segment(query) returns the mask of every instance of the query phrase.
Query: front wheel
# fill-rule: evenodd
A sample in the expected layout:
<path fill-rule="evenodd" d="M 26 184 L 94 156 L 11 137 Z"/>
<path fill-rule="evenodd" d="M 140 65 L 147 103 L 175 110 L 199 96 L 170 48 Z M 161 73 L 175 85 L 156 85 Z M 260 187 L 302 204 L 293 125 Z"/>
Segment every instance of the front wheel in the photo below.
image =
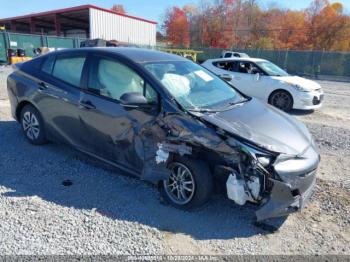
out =
<path fill-rule="evenodd" d="M 291 95 L 286 91 L 282 90 L 279 90 L 274 92 L 270 95 L 269 102 L 270 104 L 286 112 L 290 111 L 293 107 L 293 99 Z"/>
<path fill-rule="evenodd" d="M 161 182 L 161 192 L 164 199 L 170 204 L 181 209 L 190 209 L 199 207 L 206 203 L 211 196 L 213 185 L 212 177 L 209 169 L 203 161 L 182 157 L 167 165 L 171 172 L 169 178 Z"/>

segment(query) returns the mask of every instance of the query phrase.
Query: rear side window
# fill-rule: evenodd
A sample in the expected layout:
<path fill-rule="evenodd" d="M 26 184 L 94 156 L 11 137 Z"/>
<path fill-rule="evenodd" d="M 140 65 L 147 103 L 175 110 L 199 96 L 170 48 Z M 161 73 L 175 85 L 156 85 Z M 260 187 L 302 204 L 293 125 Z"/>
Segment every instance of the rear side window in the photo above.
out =
<path fill-rule="evenodd" d="M 65 82 L 74 86 L 79 87 L 80 85 L 81 74 L 82 74 L 84 63 L 86 59 L 86 57 L 82 55 L 83 56 L 76 56 L 72 57 L 62 56 L 63 57 L 58 56 L 55 61 L 52 73 L 53 76 Z"/>
<path fill-rule="evenodd" d="M 224 58 L 228 58 L 232 57 L 232 53 L 225 53 Z"/>
<path fill-rule="evenodd" d="M 223 70 L 235 72 L 237 72 L 237 66 L 238 66 L 237 62 L 233 61 L 223 61 L 219 62 L 214 62 L 213 65 Z"/>
<path fill-rule="evenodd" d="M 46 73 L 51 75 L 52 73 L 53 68 L 55 60 L 55 57 L 53 55 L 49 55 L 51 56 L 48 56 L 45 60 L 42 65 L 41 70 Z"/>

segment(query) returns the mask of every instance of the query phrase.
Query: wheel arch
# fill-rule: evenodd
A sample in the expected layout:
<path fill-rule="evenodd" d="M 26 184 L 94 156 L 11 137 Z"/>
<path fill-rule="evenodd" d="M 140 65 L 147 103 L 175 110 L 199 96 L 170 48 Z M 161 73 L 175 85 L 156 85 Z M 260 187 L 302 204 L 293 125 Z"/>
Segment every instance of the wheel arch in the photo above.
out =
<path fill-rule="evenodd" d="M 19 102 L 16 108 L 15 114 L 16 116 L 17 121 L 20 121 L 20 117 L 22 109 L 26 106 L 29 105 L 33 106 L 39 113 L 41 116 L 42 117 L 41 113 L 35 104 L 31 102 L 28 100 L 21 100 L 23 101 Z"/>
<path fill-rule="evenodd" d="M 215 168 L 219 164 L 219 160 L 220 158 L 217 153 L 213 152 L 213 151 L 201 146 L 188 143 L 188 144 L 185 145 L 188 146 L 192 148 L 192 150 L 191 154 L 186 154 L 182 155 L 176 152 L 171 152 L 169 153 L 169 157 L 166 164 L 167 168 L 168 168 L 170 163 L 175 162 L 181 162 L 182 157 L 183 158 L 187 158 L 188 160 L 199 161 L 209 169 L 211 177 L 214 179 L 215 178 L 214 174 Z M 157 185 L 159 189 L 160 185 L 162 187 L 163 179 L 159 179 L 158 181 L 155 181 L 155 185 Z M 208 159 L 212 159 L 211 163 Z"/>
<path fill-rule="evenodd" d="M 292 101 L 292 105 L 294 105 L 294 98 L 291 92 L 287 90 L 282 88 L 277 88 L 279 89 L 274 90 L 269 94 L 268 99 L 268 103 L 271 104 L 271 99 L 272 95 L 278 92 L 284 92 L 286 93 L 291 97 Z"/>
<path fill-rule="evenodd" d="M 17 121 L 20 121 L 20 117 L 22 109 L 27 105 L 33 105 L 32 103 L 26 100 L 21 101 L 17 106 L 16 109 L 15 114 Z"/>

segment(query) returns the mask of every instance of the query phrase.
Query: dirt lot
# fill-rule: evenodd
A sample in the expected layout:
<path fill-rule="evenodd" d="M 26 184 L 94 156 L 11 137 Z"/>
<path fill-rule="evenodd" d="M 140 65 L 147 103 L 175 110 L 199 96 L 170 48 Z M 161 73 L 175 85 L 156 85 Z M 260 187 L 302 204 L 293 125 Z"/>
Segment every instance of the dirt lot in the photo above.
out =
<path fill-rule="evenodd" d="M 206 207 L 196 212 L 186 212 L 162 205 L 159 201 L 158 191 L 148 184 L 125 176 L 119 175 L 117 171 L 105 166 L 94 160 L 64 146 L 52 143 L 41 147 L 29 145 L 24 139 L 18 124 L 11 118 L 5 80 L 9 69 L 0 69 L 0 132 L 0 254 L 227 254 L 350 254 L 350 83 L 320 82 L 325 91 L 325 103 L 322 109 L 312 112 L 292 112 L 295 116 L 307 124 L 320 147 L 322 158 L 318 174 L 318 184 L 316 192 L 311 201 L 303 212 L 291 215 L 285 220 L 271 221 L 272 227 L 257 227 L 252 223 L 256 207 L 252 205 L 240 207 L 219 196 L 214 196 Z M 69 187 L 63 186 L 61 182 L 68 179 L 74 183 Z M 281 224 L 276 233 L 270 230 Z"/>

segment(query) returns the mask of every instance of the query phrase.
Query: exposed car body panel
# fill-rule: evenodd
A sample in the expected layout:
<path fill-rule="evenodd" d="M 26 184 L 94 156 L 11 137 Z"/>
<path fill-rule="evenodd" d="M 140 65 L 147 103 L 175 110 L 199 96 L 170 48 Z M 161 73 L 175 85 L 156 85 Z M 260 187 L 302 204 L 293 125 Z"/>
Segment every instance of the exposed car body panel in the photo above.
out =
<path fill-rule="evenodd" d="M 226 131 L 240 136 L 250 141 L 252 141 L 269 150 L 292 155 L 297 155 L 304 150 L 310 143 L 310 138 L 308 133 L 303 130 L 292 120 L 292 116 L 289 116 L 282 112 L 271 107 L 268 107 L 258 100 L 252 98 L 252 100 L 225 111 L 213 115 L 213 114 L 204 115 L 203 118 L 209 122 L 218 126 Z"/>
<path fill-rule="evenodd" d="M 300 195 L 293 196 L 291 189 L 288 184 L 275 180 L 273 180 L 274 185 L 270 196 L 268 201 L 258 210 L 256 212 L 257 221 L 261 221 L 270 218 L 283 216 L 298 211 L 302 210 L 305 205 L 309 200 L 313 193 L 314 188 L 315 184 L 315 178 L 313 175 L 313 179 L 311 183 L 308 187 L 307 190 Z"/>
<path fill-rule="evenodd" d="M 294 202 L 302 203 L 296 208 L 287 209 L 297 211 L 302 207 L 314 185 L 307 174 L 316 169 L 319 162 L 319 156 L 310 135 L 305 126 L 293 118 L 278 110 L 266 105 L 255 99 L 232 106 L 232 108 L 213 113 L 190 112 L 182 107 L 158 79 L 144 69 L 143 63 L 153 61 L 189 61 L 183 58 L 165 53 L 131 48 L 87 48 L 83 50 L 63 50 L 49 55 L 86 54 L 87 58 L 83 69 L 80 87 L 73 87 L 41 72 L 39 68 L 48 55 L 34 59 L 20 66 L 8 79 L 8 89 L 12 113 L 17 118 L 18 109 L 23 101 L 30 103 L 40 111 L 45 122 L 48 139 L 67 143 L 79 150 L 125 170 L 142 179 L 157 184 L 170 176 L 167 165 L 173 156 L 188 156 L 201 159 L 207 163 L 215 178 L 224 180 L 234 172 L 243 184 L 252 176 L 257 176 L 262 186 L 261 193 L 272 195 L 263 204 L 261 211 L 257 215 L 259 219 L 286 214 L 286 207 L 295 206 Z M 107 99 L 90 92 L 87 87 L 89 74 L 94 72 L 89 70 L 95 56 L 108 56 L 128 66 L 144 78 L 157 92 L 161 98 L 156 107 L 129 107 L 118 101 Z M 264 156 L 271 157 L 268 170 L 259 163 L 253 152 L 245 146 L 247 142 L 256 146 L 257 153 L 261 149 Z M 258 202 L 262 201 L 262 197 L 255 197 L 254 201 Z M 268 186 L 266 181 L 271 181 L 272 185 Z M 283 189 L 289 191 L 282 194 Z"/>

